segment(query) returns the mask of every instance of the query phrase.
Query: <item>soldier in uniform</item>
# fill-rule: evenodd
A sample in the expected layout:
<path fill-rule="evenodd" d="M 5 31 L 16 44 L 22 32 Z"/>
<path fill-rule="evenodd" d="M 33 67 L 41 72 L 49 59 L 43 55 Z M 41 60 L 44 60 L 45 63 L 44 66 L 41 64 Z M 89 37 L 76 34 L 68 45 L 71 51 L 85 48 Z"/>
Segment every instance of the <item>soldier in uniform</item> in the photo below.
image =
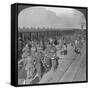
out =
<path fill-rule="evenodd" d="M 38 74 L 39 79 L 41 79 L 42 75 L 42 62 L 41 62 L 44 57 L 43 58 L 43 53 L 41 49 L 42 48 L 37 48 L 37 52 L 32 52 L 32 58 L 34 62 L 34 66 L 37 74 Z M 40 50 L 39 51 L 39 49 L 40 49 Z"/>
<path fill-rule="evenodd" d="M 34 78 L 34 72 L 35 70 L 32 57 L 29 56 L 28 58 L 27 56 L 25 69 L 27 72 L 26 84 L 28 82 L 29 82 L 31 81 L 29 80 Z"/>
<path fill-rule="evenodd" d="M 51 67 L 55 69 L 56 65 L 59 66 L 57 64 L 58 62 L 56 53 L 57 51 L 55 47 L 55 45 L 54 47 L 52 43 L 46 50 L 47 54 L 47 55 L 49 59 L 47 59 L 51 64 L 49 65 L 53 66 Z"/>
<path fill-rule="evenodd" d="M 24 67 L 24 63 L 28 55 L 29 56 L 30 55 L 29 50 L 28 44 L 26 44 L 22 51 L 23 52 L 21 58 L 22 56 L 21 60 L 18 61 L 18 65 L 20 65 L 22 62 Z"/>
<path fill-rule="evenodd" d="M 51 60 L 50 55 L 45 49 L 44 55 L 44 59 L 42 61 L 45 72 L 47 73 L 47 71 L 49 71 L 51 67 Z"/>
<path fill-rule="evenodd" d="M 23 67 L 25 68 L 26 74 L 26 78 L 25 83 L 30 83 L 30 79 L 33 78 L 34 68 L 33 61 L 31 60 L 33 60 L 31 56 L 30 57 L 30 53 L 29 48 L 27 43 L 23 49 L 22 59 L 17 63 L 19 64 L 23 62 Z"/>
<path fill-rule="evenodd" d="M 64 38 L 63 37 L 62 46 L 61 55 L 67 55 L 67 44 Z"/>
<path fill-rule="evenodd" d="M 80 54 L 81 56 L 81 51 L 80 46 L 81 46 L 79 41 L 77 40 L 75 40 L 75 49 L 74 50 L 76 54 Z"/>
<path fill-rule="evenodd" d="M 41 70 L 42 72 L 41 68 L 42 70 L 41 66 L 41 62 L 40 58 L 41 59 L 39 54 L 38 56 L 38 52 L 36 52 L 33 57 L 35 69 L 36 70 L 36 74 L 38 74 L 39 80 L 40 80 L 42 76 L 42 73 Z"/>
<path fill-rule="evenodd" d="M 57 52 L 56 52 L 58 57 L 60 57 L 62 48 L 62 43 L 61 39 L 58 39 L 58 44 L 55 46 L 57 50 Z"/>
<path fill-rule="evenodd" d="M 46 47 L 44 51 L 43 50 L 43 55 L 44 59 L 42 59 L 42 63 L 44 68 L 45 73 L 47 73 L 47 71 L 49 71 L 51 67 L 51 62 L 50 53 L 50 49 L 51 45 L 49 43 L 44 47 Z"/>
<path fill-rule="evenodd" d="M 54 47 L 52 47 L 50 51 L 50 53 L 51 57 L 50 55 L 51 58 L 52 68 L 54 72 L 57 68 L 58 66 L 58 63 L 59 57 L 57 57 L 56 52 L 56 48 Z"/>

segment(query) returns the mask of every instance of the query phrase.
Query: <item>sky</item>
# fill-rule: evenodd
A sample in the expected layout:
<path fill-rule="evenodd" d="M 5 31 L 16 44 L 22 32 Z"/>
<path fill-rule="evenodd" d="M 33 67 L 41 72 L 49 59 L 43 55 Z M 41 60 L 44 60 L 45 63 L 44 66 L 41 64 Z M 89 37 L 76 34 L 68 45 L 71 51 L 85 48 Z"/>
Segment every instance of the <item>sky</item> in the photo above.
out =
<path fill-rule="evenodd" d="M 35 28 L 39 28 L 37 27 L 42 28 L 53 28 L 68 29 L 73 29 L 78 28 L 76 29 L 81 29 L 81 24 L 84 23 L 84 30 L 86 27 L 86 21 L 84 15 L 84 14 L 77 10 L 70 8 L 64 8 L 50 7 L 38 6 L 36 7 L 31 7 L 24 9 L 19 13 L 18 18 L 18 27 L 20 28 L 24 28 L 22 27 L 27 28 L 31 28 L 31 27 Z"/>

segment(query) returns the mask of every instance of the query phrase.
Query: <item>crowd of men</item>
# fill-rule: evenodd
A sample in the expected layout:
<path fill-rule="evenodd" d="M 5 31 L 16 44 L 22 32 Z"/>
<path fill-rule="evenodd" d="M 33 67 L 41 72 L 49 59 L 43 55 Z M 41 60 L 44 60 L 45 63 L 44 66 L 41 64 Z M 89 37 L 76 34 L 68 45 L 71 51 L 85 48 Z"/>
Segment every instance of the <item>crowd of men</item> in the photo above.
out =
<path fill-rule="evenodd" d="M 30 83 L 30 79 L 31 81 L 34 77 L 35 79 L 36 74 L 39 78 L 40 81 L 43 76 L 45 72 L 46 73 L 50 70 L 52 69 L 54 72 L 58 67 L 60 58 L 57 54 L 57 51 L 61 50 L 59 51 L 61 51 L 60 54 L 66 55 L 68 54 L 67 49 L 67 44 L 64 39 L 64 37 L 63 37 L 59 39 L 56 39 L 50 38 L 45 42 L 44 40 L 44 43 L 41 39 L 41 41 L 33 41 L 35 40 L 28 41 L 22 50 L 21 60 L 18 61 L 18 67 L 19 69 L 23 67 L 25 68 L 26 72 L 27 75 L 25 79 L 26 81 L 26 83 Z M 69 43 L 73 48 L 74 52 L 77 54 L 81 54 L 80 50 L 81 48 L 79 47 L 81 42 L 77 40 L 74 40 L 74 43 Z"/>

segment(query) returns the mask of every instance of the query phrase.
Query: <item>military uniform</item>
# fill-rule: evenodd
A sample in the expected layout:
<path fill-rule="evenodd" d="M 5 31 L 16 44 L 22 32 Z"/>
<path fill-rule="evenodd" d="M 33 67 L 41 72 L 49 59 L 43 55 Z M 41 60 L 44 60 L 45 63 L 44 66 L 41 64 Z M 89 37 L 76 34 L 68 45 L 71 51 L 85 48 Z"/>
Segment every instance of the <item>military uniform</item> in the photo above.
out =
<path fill-rule="evenodd" d="M 45 71 L 46 73 L 49 69 L 50 71 L 51 66 L 51 62 L 50 55 L 49 55 L 45 53 L 45 55 L 43 61 L 43 65 L 45 69 Z"/>
<path fill-rule="evenodd" d="M 25 68 L 27 75 L 27 79 L 32 78 L 33 78 L 33 74 L 35 69 L 34 66 L 33 62 L 34 62 L 31 55 L 30 54 L 30 48 L 26 45 L 27 46 L 23 49 L 23 53 L 22 58 L 24 59 L 23 64 Z"/>
<path fill-rule="evenodd" d="M 51 56 L 52 68 L 54 71 L 56 69 L 58 65 L 58 61 L 59 57 L 57 57 L 56 52 L 53 50 L 50 51 L 52 55 Z"/>
<path fill-rule="evenodd" d="M 55 47 L 54 46 L 47 48 L 46 51 L 47 49 L 46 54 L 48 58 L 47 57 L 46 62 L 48 59 L 48 61 L 52 67 L 53 69 L 55 67 L 57 62 L 56 59 L 56 51 L 57 51 Z M 49 64 L 47 63 L 46 63 L 47 65 Z"/>
<path fill-rule="evenodd" d="M 25 64 L 25 69 L 27 72 L 27 78 L 33 78 L 34 68 L 35 70 L 33 63 L 33 61 L 32 56 L 31 58 L 30 56 L 26 58 L 25 62 L 26 66 Z"/>
<path fill-rule="evenodd" d="M 36 71 L 36 72 L 38 75 L 39 79 L 41 79 L 42 75 L 42 67 L 41 63 L 42 65 L 41 61 L 43 58 L 42 54 L 38 51 L 39 52 L 35 52 L 32 56 L 32 58 L 35 63 L 34 64 Z"/>
<path fill-rule="evenodd" d="M 75 49 L 74 50 L 76 54 L 80 54 L 81 56 L 81 50 L 83 43 L 82 45 L 81 41 L 77 41 L 76 39 L 75 44 Z"/>

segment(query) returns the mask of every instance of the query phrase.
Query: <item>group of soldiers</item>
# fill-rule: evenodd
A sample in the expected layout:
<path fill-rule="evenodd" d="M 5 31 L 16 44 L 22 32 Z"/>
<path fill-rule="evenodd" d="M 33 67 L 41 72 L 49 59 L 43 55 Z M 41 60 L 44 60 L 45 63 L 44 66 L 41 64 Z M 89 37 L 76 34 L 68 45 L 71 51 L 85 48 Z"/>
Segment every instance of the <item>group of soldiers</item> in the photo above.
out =
<path fill-rule="evenodd" d="M 52 69 L 54 71 L 58 68 L 59 62 L 58 62 L 60 58 L 57 54 L 57 51 L 60 50 L 61 50 L 61 54 L 67 55 L 67 44 L 64 39 L 60 40 L 62 39 L 55 40 L 51 38 L 49 38 L 46 44 L 41 41 L 38 42 L 34 41 L 33 40 L 28 42 L 25 46 L 22 51 L 23 52 L 21 58 L 22 56 L 21 60 L 18 61 L 18 68 L 24 67 L 26 71 L 27 76 L 26 76 L 25 80 L 26 78 L 26 83 L 30 83 L 30 80 L 34 79 L 36 75 L 37 77 L 38 75 L 39 80 L 41 80 L 42 76 L 50 70 Z M 77 52 L 80 53 L 80 50 L 77 50 L 76 44 L 77 46 L 78 42 L 79 41 L 75 41 L 74 46 L 75 46 L 74 49 L 76 50 L 74 50 L 77 54 Z M 21 66 L 22 61 L 23 63 Z"/>

